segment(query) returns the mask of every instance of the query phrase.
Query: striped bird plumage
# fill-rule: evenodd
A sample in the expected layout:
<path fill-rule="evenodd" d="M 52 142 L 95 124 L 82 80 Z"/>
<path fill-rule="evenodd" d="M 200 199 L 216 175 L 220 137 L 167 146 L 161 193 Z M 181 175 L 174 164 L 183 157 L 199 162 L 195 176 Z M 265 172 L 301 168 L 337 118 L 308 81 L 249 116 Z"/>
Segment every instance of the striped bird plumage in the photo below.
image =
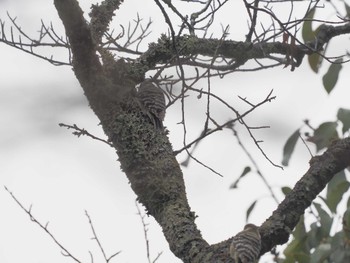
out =
<path fill-rule="evenodd" d="M 258 258 L 260 253 L 261 247 L 261 239 L 259 231 L 258 232 L 258 227 L 252 224 L 247 224 L 243 231 L 239 232 L 235 237 L 234 235 L 230 248 L 230 256 L 235 259 L 235 263 L 255 263 Z"/>
<path fill-rule="evenodd" d="M 137 97 L 140 103 L 142 109 L 144 113 L 148 116 L 155 127 L 159 129 L 163 128 L 163 123 L 165 116 L 166 107 L 165 98 L 162 90 L 157 86 L 149 79 L 142 82 L 138 88 Z"/>

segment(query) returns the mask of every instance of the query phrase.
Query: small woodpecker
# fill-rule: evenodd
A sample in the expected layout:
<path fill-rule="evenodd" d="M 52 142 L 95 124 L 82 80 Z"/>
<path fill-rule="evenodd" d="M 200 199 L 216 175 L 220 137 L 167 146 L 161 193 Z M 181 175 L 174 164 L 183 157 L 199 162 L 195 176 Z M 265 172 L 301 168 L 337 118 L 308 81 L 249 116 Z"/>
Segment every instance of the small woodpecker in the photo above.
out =
<path fill-rule="evenodd" d="M 165 117 L 166 106 L 165 102 L 165 98 L 162 90 L 157 86 L 153 83 L 151 79 L 147 79 L 141 83 L 137 89 L 137 97 L 141 108 L 145 115 L 147 115 L 153 124 L 155 128 L 159 129 L 163 129 L 163 121 Z"/>
<path fill-rule="evenodd" d="M 244 230 L 240 232 L 235 236 L 234 236 L 231 244 L 229 253 L 231 257 L 235 260 L 235 263 L 252 263 L 256 262 L 259 256 L 261 248 L 261 237 L 259 232 L 258 227 L 253 224 L 247 224 L 244 228 Z"/>

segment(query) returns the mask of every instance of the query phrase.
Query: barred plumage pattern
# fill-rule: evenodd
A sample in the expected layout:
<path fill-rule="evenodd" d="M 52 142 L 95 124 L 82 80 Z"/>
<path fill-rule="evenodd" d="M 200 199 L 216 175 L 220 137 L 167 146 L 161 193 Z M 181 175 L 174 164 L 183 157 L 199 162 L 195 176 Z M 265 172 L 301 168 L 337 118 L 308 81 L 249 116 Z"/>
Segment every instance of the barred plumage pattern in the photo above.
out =
<path fill-rule="evenodd" d="M 149 117 L 155 128 L 162 129 L 163 127 L 163 121 L 165 117 L 166 106 L 165 102 L 165 98 L 162 90 L 158 87 L 149 79 L 142 82 L 138 88 L 137 97 L 140 103 L 140 105 L 144 113 Z"/>
<path fill-rule="evenodd" d="M 233 239 L 230 248 L 230 256 L 235 259 L 235 263 L 253 263 L 257 260 L 260 253 L 261 247 L 261 238 L 258 229 L 258 227 L 252 224 L 247 224 L 244 228 L 244 230 L 238 233 Z"/>

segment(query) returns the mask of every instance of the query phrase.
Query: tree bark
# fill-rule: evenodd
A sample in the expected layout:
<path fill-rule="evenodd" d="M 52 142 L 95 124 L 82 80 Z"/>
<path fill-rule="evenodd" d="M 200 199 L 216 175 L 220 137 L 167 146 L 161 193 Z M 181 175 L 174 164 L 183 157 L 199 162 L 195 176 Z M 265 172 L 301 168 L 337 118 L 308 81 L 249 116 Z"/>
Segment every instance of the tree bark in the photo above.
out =
<path fill-rule="evenodd" d="M 128 178 L 132 188 L 138 197 L 138 201 L 144 205 L 149 215 L 153 216 L 161 226 L 172 252 L 184 262 L 234 262 L 229 256 L 228 252 L 231 239 L 210 246 L 202 237 L 195 223 L 195 215 L 191 210 L 187 200 L 183 175 L 165 131 L 155 130 L 153 126 L 142 113 L 135 100 L 133 93 L 136 80 L 142 80 L 146 71 L 156 63 L 170 61 L 174 54 L 172 45 L 167 46 L 160 42 L 161 48 L 157 49 L 157 45 L 151 45 L 149 51 L 144 54 L 137 63 L 130 65 L 124 62 L 115 62 L 111 70 L 102 65 L 97 55 L 98 47 L 94 41 L 90 27 L 83 17 L 83 13 L 76 0 L 54 0 L 54 4 L 63 23 L 70 42 L 73 56 L 73 69 L 83 89 L 92 109 L 101 121 L 102 126 L 106 134 L 116 149 L 122 169 Z M 293 190 L 278 207 L 271 217 L 260 227 L 260 233 L 262 237 L 262 254 L 270 250 L 276 245 L 287 242 L 290 232 L 294 228 L 306 209 L 336 173 L 350 165 L 350 138 L 334 142 L 324 154 L 311 160 L 311 166 L 307 173 L 302 177 Z M 200 52 L 205 55 L 210 55 L 212 47 L 220 47 L 219 51 L 222 56 L 234 57 L 236 53 L 242 54 L 242 48 L 255 48 L 239 42 L 227 42 L 219 44 L 216 40 L 192 39 L 186 38 L 189 42 L 182 44 L 181 39 L 176 42 L 181 46 L 180 51 L 185 53 Z M 248 59 L 246 54 L 242 61 Z M 277 49 L 283 46 L 275 45 Z"/>
<path fill-rule="evenodd" d="M 54 2 L 59 15 L 63 22 L 71 45 L 73 56 L 73 69 L 89 101 L 91 107 L 101 121 L 103 129 L 117 150 L 122 169 L 130 180 L 131 186 L 138 197 L 138 201 L 144 205 L 150 215 L 154 217 L 161 226 L 173 253 L 185 262 L 194 262 L 193 260 L 203 247 L 209 246 L 203 239 L 194 222 L 195 217 L 188 204 L 182 172 L 173 152 L 172 147 L 165 132 L 156 130 L 142 113 L 134 99 L 132 93 L 121 93 L 117 90 L 125 87 L 119 87 L 118 80 L 109 78 L 104 72 L 96 54 L 96 47 L 93 42 L 89 28 L 82 15 L 83 13 L 76 0 L 55 0 Z M 123 99 L 119 98 L 120 94 L 124 95 Z"/>

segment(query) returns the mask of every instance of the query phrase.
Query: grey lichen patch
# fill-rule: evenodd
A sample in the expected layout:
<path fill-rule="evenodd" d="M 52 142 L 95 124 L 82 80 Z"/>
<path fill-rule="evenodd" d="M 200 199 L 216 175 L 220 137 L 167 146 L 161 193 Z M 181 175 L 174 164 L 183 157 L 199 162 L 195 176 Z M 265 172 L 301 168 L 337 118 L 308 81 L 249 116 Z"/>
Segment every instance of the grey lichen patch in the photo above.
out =
<path fill-rule="evenodd" d="M 134 97 L 131 93 L 127 98 L 126 96 L 123 103 L 119 103 L 114 112 L 106 114 L 109 118 L 104 121 L 107 134 L 117 150 L 122 170 L 126 173 L 132 188 L 137 195 L 140 202 L 145 205 L 148 212 L 153 215 L 162 210 L 165 204 L 172 200 L 176 200 L 181 196 L 185 196 L 185 189 L 181 171 L 177 162 L 173 154 L 173 150 L 166 133 L 165 129 L 156 129 L 150 120 L 148 116 L 143 113 Z"/>
<path fill-rule="evenodd" d="M 174 54 L 173 46 L 172 45 L 172 41 L 164 34 L 162 34 L 157 43 L 150 43 L 149 48 L 147 56 L 147 60 L 149 64 L 164 63 L 168 62 L 169 58 L 171 58 Z"/>
<path fill-rule="evenodd" d="M 128 169 L 137 164 L 141 164 L 145 166 L 149 166 L 155 169 L 162 169 L 166 166 L 169 166 L 165 157 L 171 155 L 172 157 L 172 149 L 164 130 L 157 130 L 149 119 L 148 116 L 143 114 L 137 103 L 129 102 L 122 107 L 118 113 L 114 114 L 113 126 L 109 128 L 113 134 L 112 139 L 116 146 L 119 157 L 123 159 L 122 166 L 123 170 L 128 171 Z"/>

